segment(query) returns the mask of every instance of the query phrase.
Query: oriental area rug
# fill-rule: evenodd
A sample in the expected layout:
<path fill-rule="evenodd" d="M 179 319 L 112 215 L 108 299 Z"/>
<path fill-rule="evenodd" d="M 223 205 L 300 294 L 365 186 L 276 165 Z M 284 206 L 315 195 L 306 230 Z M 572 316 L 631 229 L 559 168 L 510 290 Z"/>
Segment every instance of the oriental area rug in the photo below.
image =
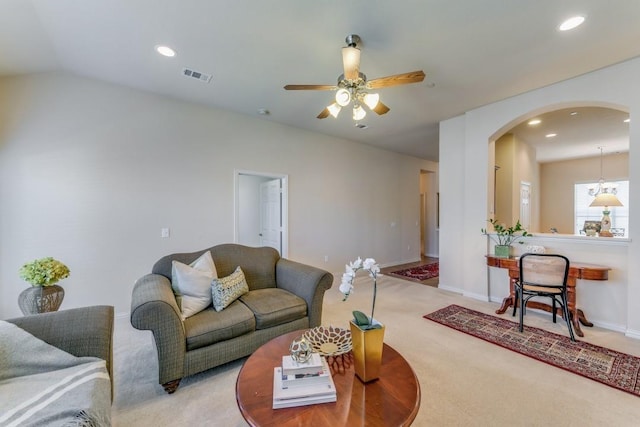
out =
<path fill-rule="evenodd" d="M 640 358 L 584 342 L 572 342 L 569 337 L 555 334 L 538 328 L 525 326 L 523 334 L 519 332 L 519 324 L 508 320 L 482 313 L 456 305 L 451 305 L 422 317 L 521 354 L 640 397 Z"/>
<path fill-rule="evenodd" d="M 439 262 L 404 269 L 390 272 L 390 274 L 407 278 L 419 281 L 425 280 L 439 276 Z"/>

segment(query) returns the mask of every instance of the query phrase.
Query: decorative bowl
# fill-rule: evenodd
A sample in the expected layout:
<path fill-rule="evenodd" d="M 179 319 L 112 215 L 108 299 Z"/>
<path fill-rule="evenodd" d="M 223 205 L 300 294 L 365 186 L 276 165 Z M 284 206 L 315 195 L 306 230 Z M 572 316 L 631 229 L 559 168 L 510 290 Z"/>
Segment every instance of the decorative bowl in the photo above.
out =
<path fill-rule="evenodd" d="M 306 331 L 303 336 L 311 343 L 313 350 L 323 356 L 335 356 L 349 352 L 352 348 L 351 332 L 349 330 L 330 326 L 319 326 Z"/>

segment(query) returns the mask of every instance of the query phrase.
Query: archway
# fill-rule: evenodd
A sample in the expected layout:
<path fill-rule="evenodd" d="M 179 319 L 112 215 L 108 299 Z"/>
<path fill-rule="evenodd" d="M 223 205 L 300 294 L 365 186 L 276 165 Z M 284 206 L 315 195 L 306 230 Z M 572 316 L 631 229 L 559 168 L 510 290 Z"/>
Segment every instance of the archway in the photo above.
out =
<path fill-rule="evenodd" d="M 551 105 L 528 113 L 512 120 L 493 134 L 489 142 L 489 187 L 487 204 L 488 216 L 506 223 L 514 223 L 520 219 L 529 231 L 544 233 L 554 231 L 564 234 L 575 234 L 577 229 L 574 199 L 576 184 L 597 182 L 601 177 L 601 160 L 599 147 L 604 147 L 605 158 L 604 178 L 611 180 L 628 180 L 629 126 L 627 109 L 621 106 L 602 103 L 585 103 Z M 601 216 L 601 210 L 593 208 L 596 216 Z M 628 217 L 628 212 L 619 215 Z M 530 211 L 530 219 L 526 218 Z"/>

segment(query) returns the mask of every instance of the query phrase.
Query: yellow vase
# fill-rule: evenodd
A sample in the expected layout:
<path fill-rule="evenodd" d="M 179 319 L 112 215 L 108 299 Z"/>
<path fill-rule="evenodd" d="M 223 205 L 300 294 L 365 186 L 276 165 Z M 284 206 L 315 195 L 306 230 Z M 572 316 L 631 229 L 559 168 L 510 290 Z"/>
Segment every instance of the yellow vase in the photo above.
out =
<path fill-rule="evenodd" d="M 374 380 L 379 377 L 382 363 L 383 343 L 385 329 L 384 325 L 378 329 L 361 330 L 353 321 L 350 321 L 350 326 L 353 348 L 355 374 L 362 382 L 366 383 Z"/>

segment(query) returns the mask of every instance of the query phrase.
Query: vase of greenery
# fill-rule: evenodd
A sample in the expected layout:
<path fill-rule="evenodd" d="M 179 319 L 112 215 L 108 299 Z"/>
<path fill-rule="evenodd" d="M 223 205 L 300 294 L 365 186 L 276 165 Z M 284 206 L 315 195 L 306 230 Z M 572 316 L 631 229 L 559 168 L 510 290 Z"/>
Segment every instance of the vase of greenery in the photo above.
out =
<path fill-rule="evenodd" d="M 21 292 L 18 299 L 19 307 L 24 315 L 29 315 L 58 310 L 64 298 L 64 289 L 56 284 L 61 280 L 68 277 L 70 273 L 69 268 L 61 262 L 50 257 L 46 257 L 32 261 L 23 265 L 19 271 L 19 276 L 33 286 Z"/>
<path fill-rule="evenodd" d="M 495 219 L 490 219 L 489 221 L 493 227 L 493 233 L 483 228 L 481 230 L 482 234 L 488 235 L 495 242 L 494 251 L 495 256 L 500 257 L 510 257 L 510 248 L 515 243 L 523 244 L 525 242 L 519 241 L 521 238 L 533 236 L 529 233 L 521 225 L 519 219 L 515 225 L 507 228 L 504 224 L 500 223 Z"/>

